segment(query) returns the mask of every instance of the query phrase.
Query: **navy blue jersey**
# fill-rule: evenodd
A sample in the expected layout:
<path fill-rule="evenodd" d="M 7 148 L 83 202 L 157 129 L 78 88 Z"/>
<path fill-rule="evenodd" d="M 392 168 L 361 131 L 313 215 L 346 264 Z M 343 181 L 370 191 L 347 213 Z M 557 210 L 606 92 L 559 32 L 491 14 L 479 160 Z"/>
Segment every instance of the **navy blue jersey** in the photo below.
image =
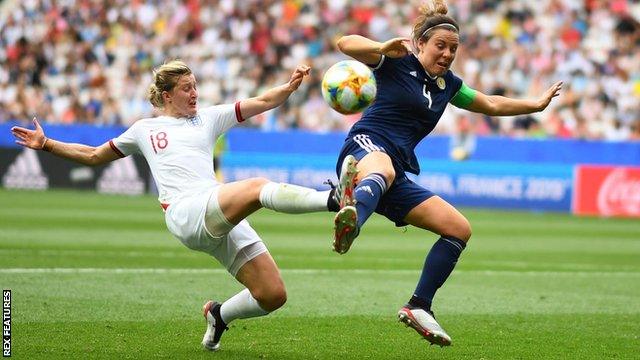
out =
<path fill-rule="evenodd" d="M 417 144 L 434 129 L 449 102 L 456 94 L 463 84 L 462 80 L 449 71 L 444 75 L 434 79 L 429 77 L 419 61 L 414 55 L 410 54 L 402 58 L 394 58 L 384 57 L 374 70 L 377 86 L 377 93 L 375 101 L 364 113 L 360 120 L 354 124 L 349 133 L 349 138 L 359 134 L 366 134 L 376 141 L 376 145 L 381 145 L 397 166 L 411 173 L 419 174 L 419 166 L 414 150 Z"/>

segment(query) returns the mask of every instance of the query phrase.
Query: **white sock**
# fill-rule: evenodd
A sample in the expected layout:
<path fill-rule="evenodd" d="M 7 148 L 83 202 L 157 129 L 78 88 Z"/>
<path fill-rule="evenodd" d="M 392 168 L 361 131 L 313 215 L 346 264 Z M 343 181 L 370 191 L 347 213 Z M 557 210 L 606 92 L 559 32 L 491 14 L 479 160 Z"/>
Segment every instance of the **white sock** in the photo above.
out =
<path fill-rule="evenodd" d="M 259 196 L 261 204 L 266 208 L 280 212 L 293 214 L 314 212 L 327 211 L 327 202 L 330 191 L 318 191 L 309 188 L 283 183 L 278 183 L 270 182 L 263 187 Z"/>
<path fill-rule="evenodd" d="M 263 316 L 269 314 L 269 312 L 262 309 L 255 298 L 254 299 L 249 290 L 246 288 L 224 302 L 221 306 L 220 311 L 220 315 L 225 324 L 229 324 L 232 320 Z"/>

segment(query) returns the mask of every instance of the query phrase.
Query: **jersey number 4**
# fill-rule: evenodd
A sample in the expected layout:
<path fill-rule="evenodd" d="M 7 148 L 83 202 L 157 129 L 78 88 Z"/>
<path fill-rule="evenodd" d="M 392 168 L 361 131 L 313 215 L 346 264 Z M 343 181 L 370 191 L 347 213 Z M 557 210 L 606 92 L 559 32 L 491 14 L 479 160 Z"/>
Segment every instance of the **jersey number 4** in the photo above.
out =
<path fill-rule="evenodd" d="M 156 134 L 150 134 L 150 138 L 153 149 L 156 154 L 158 153 L 158 149 L 162 150 L 166 148 L 168 145 L 167 133 L 165 132 L 159 132 Z"/>
<path fill-rule="evenodd" d="M 428 99 L 429 103 L 429 104 L 428 108 L 431 109 L 432 103 L 432 101 L 430 91 L 427 91 L 427 86 L 428 85 L 424 84 L 423 89 L 423 93 L 424 97 Z"/>

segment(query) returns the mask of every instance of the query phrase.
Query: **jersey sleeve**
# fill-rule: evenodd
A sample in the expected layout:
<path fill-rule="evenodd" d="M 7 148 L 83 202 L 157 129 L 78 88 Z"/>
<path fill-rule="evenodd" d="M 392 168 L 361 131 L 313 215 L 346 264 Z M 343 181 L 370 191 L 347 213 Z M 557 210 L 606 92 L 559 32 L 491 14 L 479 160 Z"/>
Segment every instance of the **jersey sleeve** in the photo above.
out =
<path fill-rule="evenodd" d="M 125 157 L 132 154 L 140 152 L 138 141 L 137 131 L 138 127 L 136 122 L 132 126 L 119 136 L 109 141 L 110 147 L 121 157 Z"/>
<path fill-rule="evenodd" d="M 450 103 L 459 108 L 467 109 L 469 105 L 473 102 L 476 96 L 477 91 L 469 87 L 464 83 L 462 83 L 461 87 L 450 101 Z"/>
<path fill-rule="evenodd" d="M 383 54 L 377 63 L 373 64 L 365 64 L 374 71 L 380 69 L 384 63 L 386 59 L 386 56 Z"/>
<path fill-rule="evenodd" d="M 200 113 L 206 126 L 217 136 L 227 131 L 227 130 L 245 120 L 241 115 L 240 106 L 240 101 L 238 101 L 234 104 L 229 104 L 217 105 L 205 108 Z"/>
<path fill-rule="evenodd" d="M 378 63 L 376 64 L 367 64 L 367 66 L 371 68 L 371 70 L 375 73 L 383 74 L 389 72 L 394 66 L 397 62 L 402 61 L 403 58 L 393 58 L 382 55 Z"/>

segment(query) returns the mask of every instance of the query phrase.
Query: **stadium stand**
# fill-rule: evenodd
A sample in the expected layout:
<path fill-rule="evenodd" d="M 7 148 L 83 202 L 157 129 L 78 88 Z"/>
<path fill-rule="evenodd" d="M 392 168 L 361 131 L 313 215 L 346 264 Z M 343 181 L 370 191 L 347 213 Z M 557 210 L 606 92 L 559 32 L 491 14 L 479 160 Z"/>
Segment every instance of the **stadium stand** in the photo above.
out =
<path fill-rule="evenodd" d="M 129 124 L 154 112 L 145 96 L 153 67 L 171 58 L 181 58 L 193 68 L 198 78 L 202 105 L 229 102 L 254 95 L 263 89 L 284 81 L 296 63 L 309 63 L 315 70 L 310 81 L 280 109 L 252 119 L 246 125 L 272 131 L 296 128 L 318 132 L 345 131 L 358 116 L 345 117 L 334 112 L 324 103 L 318 90 L 323 71 L 342 58 L 332 44 L 341 34 L 358 33 L 381 40 L 397 36 L 409 36 L 411 23 L 419 3 L 400 0 L 246 1 L 218 0 L 111 0 L 107 1 L 69 0 L 6 1 L 1 5 L 0 30 L 0 122 L 13 120 L 28 121 L 34 114 L 50 123 L 87 123 L 99 125 Z M 602 139 L 612 141 L 640 140 L 640 0 L 520 0 L 506 1 L 484 0 L 450 0 L 450 12 L 462 24 L 461 47 L 453 70 L 470 85 L 486 93 L 530 97 L 538 94 L 553 81 L 564 80 L 566 85 L 561 98 L 542 114 L 513 118 L 491 118 L 449 109 L 436 130 L 441 133 L 471 132 L 476 135 L 501 135 L 517 137 Z"/>

